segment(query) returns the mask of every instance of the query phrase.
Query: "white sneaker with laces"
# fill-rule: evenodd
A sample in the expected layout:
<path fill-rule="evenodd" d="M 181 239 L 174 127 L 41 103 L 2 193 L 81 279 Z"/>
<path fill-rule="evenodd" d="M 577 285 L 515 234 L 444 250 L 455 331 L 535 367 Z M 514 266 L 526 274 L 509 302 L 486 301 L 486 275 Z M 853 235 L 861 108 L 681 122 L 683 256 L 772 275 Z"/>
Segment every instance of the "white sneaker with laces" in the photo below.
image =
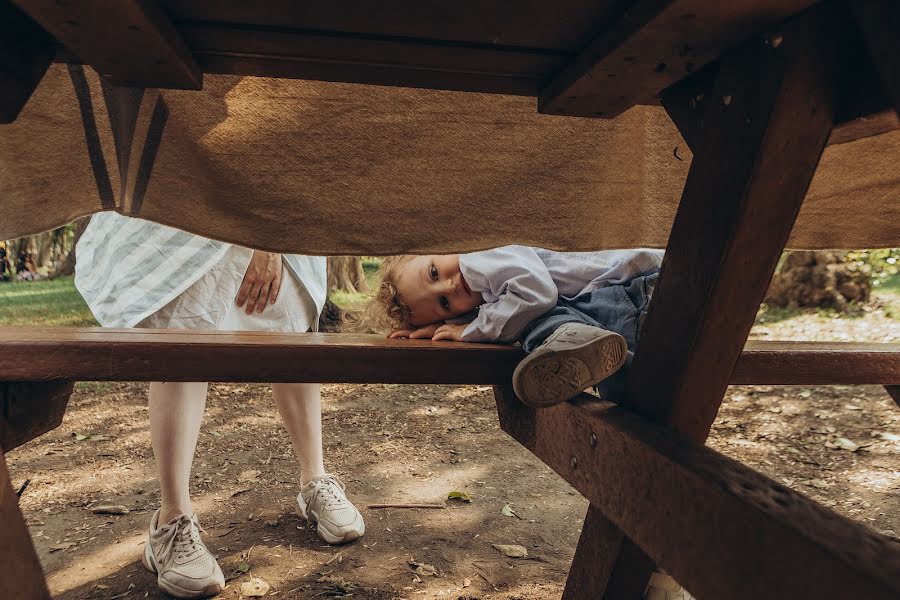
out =
<path fill-rule="evenodd" d="M 145 568 L 151 572 L 157 574 L 159 588 L 177 598 L 199 598 L 211 596 L 221 592 L 225 586 L 224 576 L 217 562 L 200 538 L 200 527 L 196 517 L 183 514 L 164 525 L 158 525 L 160 510 L 157 510 L 151 521 L 148 540 L 145 546 L 142 561 Z"/>
<path fill-rule="evenodd" d="M 549 407 L 571 399 L 586 389 L 605 379 L 621 368 L 627 358 L 627 346 L 623 337 L 616 333 L 581 323 L 566 323 L 550 334 L 542 344 L 519 363 L 513 374 L 513 387 L 518 398 L 528 405 L 537 408 Z"/>
<path fill-rule="evenodd" d="M 349 543 L 365 534 L 365 526 L 362 516 L 354 505 L 346 497 L 344 484 L 335 476 L 327 474 L 309 482 L 303 486 L 297 498 L 299 515 L 311 523 L 315 523 L 319 538 L 331 544 Z"/>
<path fill-rule="evenodd" d="M 672 577 L 665 573 L 660 571 L 654 571 L 651 575 L 644 597 L 645 600 L 695 600 L 695 598 L 676 582 Z"/>

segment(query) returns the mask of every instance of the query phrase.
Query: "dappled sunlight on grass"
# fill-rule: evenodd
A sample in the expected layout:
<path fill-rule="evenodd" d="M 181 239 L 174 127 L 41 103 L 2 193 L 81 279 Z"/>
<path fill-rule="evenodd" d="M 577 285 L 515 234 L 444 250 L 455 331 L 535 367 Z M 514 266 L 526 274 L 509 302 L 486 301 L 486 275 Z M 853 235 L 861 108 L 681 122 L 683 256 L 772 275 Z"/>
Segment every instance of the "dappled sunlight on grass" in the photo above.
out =
<path fill-rule="evenodd" d="M 0 283 L 0 326 L 23 326 L 32 325 L 55 326 L 95 326 L 97 323 L 84 301 L 75 288 L 72 277 L 63 277 L 51 280 L 11 283 Z"/>

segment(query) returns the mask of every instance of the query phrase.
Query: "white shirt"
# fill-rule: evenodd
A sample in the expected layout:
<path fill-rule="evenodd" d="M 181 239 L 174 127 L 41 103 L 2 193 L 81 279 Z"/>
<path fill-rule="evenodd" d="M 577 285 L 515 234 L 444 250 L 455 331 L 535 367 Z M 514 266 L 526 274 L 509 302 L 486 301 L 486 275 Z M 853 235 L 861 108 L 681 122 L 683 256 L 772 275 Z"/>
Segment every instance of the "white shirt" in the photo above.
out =
<path fill-rule="evenodd" d="M 226 257 L 232 247 L 229 243 L 212 240 L 174 228 L 112 212 L 94 214 L 77 245 L 75 284 L 99 323 L 105 327 L 132 328 L 180 295 Z M 282 255 L 289 273 L 314 302 L 317 316 L 321 311 L 326 299 L 326 259 L 322 257 L 295 255 Z M 232 291 L 228 300 L 235 296 Z"/>
<path fill-rule="evenodd" d="M 459 262 L 461 272 L 472 291 L 481 293 L 485 302 L 478 310 L 478 314 L 463 331 L 462 341 L 479 342 L 496 341 L 515 342 L 529 323 L 555 306 L 559 297 L 570 298 L 607 286 L 623 284 L 637 277 L 658 270 L 662 262 L 663 250 L 638 249 L 567 253 L 523 246 L 506 246 L 496 249 L 460 255 Z"/>

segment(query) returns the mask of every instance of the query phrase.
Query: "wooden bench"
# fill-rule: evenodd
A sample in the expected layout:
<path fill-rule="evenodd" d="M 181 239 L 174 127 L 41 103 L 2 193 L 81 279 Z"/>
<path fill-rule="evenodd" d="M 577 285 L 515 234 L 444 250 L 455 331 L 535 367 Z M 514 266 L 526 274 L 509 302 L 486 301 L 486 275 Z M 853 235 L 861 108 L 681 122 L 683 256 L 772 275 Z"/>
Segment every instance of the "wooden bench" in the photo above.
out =
<path fill-rule="evenodd" d="M 864 589 L 890 572 L 878 563 L 897 550 L 875 534 L 861 539 L 858 526 L 746 467 L 658 425 L 650 424 L 625 410 L 586 394 L 572 403 L 539 412 L 524 406 L 509 391 L 512 372 L 523 353 L 515 346 L 387 339 L 375 335 L 205 332 L 87 328 L 0 328 L 0 355 L 5 358 L 0 380 L 0 446 L 5 452 L 60 425 L 75 380 L 100 381 L 160 380 L 179 381 L 495 384 L 501 427 L 552 467 L 635 540 L 672 564 L 691 570 L 703 564 L 705 577 L 714 576 L 720 563 L 745 560 L 747 555 L 763 557 L 762 572 L 788 575 L 810 564 L 841 575 L 834 585 L 849 581 Z M 748 341 L 730 380 L 736 384 L 900 384 L 900 344 L 826 343 Z M 679 515 L 678 526 L 666 536 L 655 535 L 672 515 Z M 791 548 L 790 553 L 768 553 L 772 543 Z M 729 515 L 733 522 L 709 519 L 710 514 Z M 746 526 L 760 534 L 746 537 Z"/>

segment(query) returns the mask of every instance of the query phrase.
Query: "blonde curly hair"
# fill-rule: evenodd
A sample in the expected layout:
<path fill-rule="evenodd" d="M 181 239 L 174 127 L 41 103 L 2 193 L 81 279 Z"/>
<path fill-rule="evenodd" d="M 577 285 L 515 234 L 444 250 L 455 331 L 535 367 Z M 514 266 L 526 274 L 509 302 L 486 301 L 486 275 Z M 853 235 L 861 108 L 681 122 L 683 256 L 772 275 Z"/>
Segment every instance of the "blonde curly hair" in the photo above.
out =
<path fill-rule="evenodd" d="M 397 278 L 402 267 L 412 259 L 413 255 L 401 255 L 383 258 L 379 270 L 379 279 L 374 295 L 368 302 L 362 313 L 353 319 L 352 330 L 359 332 L 366 331 L 370 332 L 387 333 L 391 331 L 411 328 L 410 321 L 411 311 L 408 305 L 403 302 L 397 290 Z"/>

